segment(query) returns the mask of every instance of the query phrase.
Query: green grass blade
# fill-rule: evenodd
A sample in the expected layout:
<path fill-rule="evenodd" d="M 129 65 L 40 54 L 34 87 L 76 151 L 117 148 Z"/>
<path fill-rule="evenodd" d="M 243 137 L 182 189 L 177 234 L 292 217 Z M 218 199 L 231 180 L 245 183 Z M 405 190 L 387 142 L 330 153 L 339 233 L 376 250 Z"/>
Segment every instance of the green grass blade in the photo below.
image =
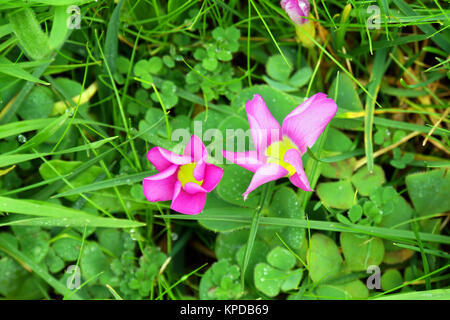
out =
<path fill-rule="evenodd" d="M 52 225 L 53 222 L 55 225 L 82 226 L 86 225 L 91 226 L 117 228 L 130 228 L 143 226 L 146 224 L 140 222 L 122 219 L 110 218 L 106 218 L 99 216 L 92 215 L 82 211 L 43 201 L 18 199 L 14 199 L 6 197 L 0 197 L 0 211 L 19 214 L 23 214 L 46 218 L 40 220 L 41 225 Z"/>
<path fill-rule="evenodd" d="M 450 300 L 450 289 L 433 289 L 435 290 L 419 291 L 411 292 L 395 294 L 387 295 L 374 300 Z"/>
<path fill-rule="evenodd" d="M 301 228 L 308 228 L 316 230 L 339 232 L 347 232 L 371 235 L 377 237 L 394 241 L 407 240 L 412 240 L 411 243 L 415 243 L 416 237 L 414 232 L 406 230 L 399 230 L 381 227 L 376 227 L 357 225 L 347 225 L 336 222 L 321 221 L 309 220 L 310 221 L 296 219 L 268 217 L 260 217 L 260 225 L 266 225 L 283 227 L 286 226 Z M 163 216 L 167 219 L 196 220 L 203 220 L 230 221 L 240 223 L 244 225 L 250 225 L 251 221 L 248 217 L 244 217 L 230 216 L 225 214 L 212 217 L 197 216 L 175 215 Z M 446 244 L 450 244 L 450 236 L 447 236 L 420 232 L 419 234 L 422 240 L 426 241 Z M 161 218 L 162 216 L 156 215 L 154 216 Z"/>
<path fill-rule="evenodd" d="M 386 70 L 388 66 L 386 62 L 387 54 L 387 49 L 382 49 L 376 52 L 375 57 L 374 64 L 371 76 L 371 80 L 368 86 L 368 90 L 370 94 L 366 96 L 365 110 L 364 129 L 364 139 L 365 151 L 367 159 L 367 164 L 369 172 L 373 171 L 374 160 L 373 153 L 373 142 L 372 137 L 374 116 L 375 104 L 381 81 Z"/>
<path fill-rule="evenodd" d="M 124 176 L 122 176 L 108 180 L 95 182 L 89 185 L 87 185 L 54 195 L 52 198 L 58 198 L 76 194 L 85 193 L 119 186 L 132 184 L 136 182 L 142 181 L 144 178 L 156 173 L 153 169 L 150 171 L 146 171 L 142 173 L 135 174 Z"/>
<path fill-rule="evenodd" d="M 10 61 L 4 57 L 0 56 L 0 73 L 3 73 L 16 78 L 32 82 L 39 83 L 45 85 L 49 85 L 49 83 L 41 80 L 23 69 L 17 64 L 15 64 Z"/>

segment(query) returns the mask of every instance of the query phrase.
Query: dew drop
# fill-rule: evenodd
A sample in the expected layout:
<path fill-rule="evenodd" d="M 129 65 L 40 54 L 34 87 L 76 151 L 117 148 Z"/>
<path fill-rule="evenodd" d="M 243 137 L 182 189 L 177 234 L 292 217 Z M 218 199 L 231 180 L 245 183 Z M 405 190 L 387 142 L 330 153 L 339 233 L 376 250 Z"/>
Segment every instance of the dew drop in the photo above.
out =
<path fill-rule="evenodd" d="M 21 144 L 23 144 L 27 142 L 27 138 L 23 135 L 21 134 L 17 136 L 17 141 Z"/>
<path fill-rule="evenodd" d="M 131 229 L 130 230 L 130 236 L 132 240 L 137 241 L 138 239 L 138 235 L 136 231 L 137 230 L 133 228 Z"/>

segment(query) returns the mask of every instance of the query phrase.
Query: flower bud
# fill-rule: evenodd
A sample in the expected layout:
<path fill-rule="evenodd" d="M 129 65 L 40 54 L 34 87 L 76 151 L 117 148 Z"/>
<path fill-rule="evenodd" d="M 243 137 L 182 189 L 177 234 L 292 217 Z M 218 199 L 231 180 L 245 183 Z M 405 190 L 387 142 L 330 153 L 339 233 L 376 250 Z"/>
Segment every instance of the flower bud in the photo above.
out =
<path fill-rule="evenodd" d="M 305 18 L 309 16 L 310 9 L 310 5 L 308 0 L 281 0 L 280 4 L 284 10 L 295 24 L 300 25 L 307 23 L 309 21 Z"/>

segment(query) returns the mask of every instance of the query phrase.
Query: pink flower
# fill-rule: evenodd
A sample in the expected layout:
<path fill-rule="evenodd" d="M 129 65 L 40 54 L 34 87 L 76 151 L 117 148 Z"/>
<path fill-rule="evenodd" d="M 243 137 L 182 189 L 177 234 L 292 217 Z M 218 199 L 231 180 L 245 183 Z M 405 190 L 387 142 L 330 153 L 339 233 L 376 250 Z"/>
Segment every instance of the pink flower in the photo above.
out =
<path fill-rule="evenodd" d="M 249 193 L 264 183 L 287 176 L 294 185 L 306 191 L 312 191 L 302 165 L 302 155 L 307 151 L 307 147 L 312 147 L 329 122 L 337 111 L 337 104 L 331 99 L 327 98 L 325 93 L 318 93 L 309 98 L 287 115 L 284 119 L 281 128 L 277 121 L 270 112 L 261 96 L 257 94 L 246 103 L 246 110 L 253 142 L 256 147 L 256 151 L 238 152 L 223 151 L 223 157 L 255 173 L 248 188 L 243 195 L 245 200 Z"/>
<path fill-rule="evenodd" d="M 288 15 L 292 21 L 298 25 L 301 25 L 307 22 L 309 21 L 305 18 L 309 16 L 310 8 L 310 6 L 309 1 L 305 0 L 281 0 L 280 4 L 284 10 Z"/>
<path fill-rule="evenodd" d="M 185 148 L 183 155 L 179 155 L 160 147 L 155 147 L 150 150 L 147 155 L 148 160 L 155 166 L 159 173 L 143 179 L 143 190 L 146 197 L 151 202 L 172 200 L 171 209 L 184 214 L 198 214 L 203 210 L 205 203 L 207 193 L 211 191 L 217 186 L 223 175 L 223 169 L 206 162 L 208 153 L 203 143 L 197 136 L 193 135 Z"/>

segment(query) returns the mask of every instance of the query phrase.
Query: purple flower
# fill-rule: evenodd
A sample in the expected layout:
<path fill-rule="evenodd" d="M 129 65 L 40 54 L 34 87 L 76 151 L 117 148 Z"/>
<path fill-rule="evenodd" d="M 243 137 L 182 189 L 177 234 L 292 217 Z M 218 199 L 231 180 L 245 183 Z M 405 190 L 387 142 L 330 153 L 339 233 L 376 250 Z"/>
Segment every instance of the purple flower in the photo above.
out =
<path fill-rule="evenodd" d="M 223 174 L 223 169 L 212 164 L 206 162 L 208 154 L 206 149 L 202 141 L 197 136 L 193 135 L 185 148 L 183 155 L 179 155 L 160 147 L 155 147 L 150 150 L 147 155 L 148 160 L 155 166 L 159 173 L 143 179 L 143 190 L 147 200 L 152 202 L 172 200 L 171 209 L 184 214 L 198 214 L 203 210 L 205 203 L 207 193 L 211 191 L 217 186 L 221 179 Z"/>
<path fill-rule="evenodd" d="M 309 21 L 305 18 L 309 16 L 310 8 L 310 6 L 309 1 L 305 0 L 281 0 L 280 4 L 292 21 L 298 25 L 301 25 L 307 22 Z"/>
<path fill-rule="evenodd" d="M 312 147 L 329 122 L 337 112 L 337 106 L 334 100 L 330 99 L 323 93 L 318 93 L 309 98 L 287 115 L 284 119 L 281 128 L 277 121 L 270 112 L 261 96 L 257 94 L 246 103 L 246 110 L 252 136 L 253 142 L 256 147 L 256 151 L 238 152 L 223 151 L 223 157 L 255 173 L 247 189 L 243 195 L 245 200 L 249 193 L 264 183 L 287 176 L 294 185 L 306 191 L 312 191 L 303 168 L 302 155 L 307 151 L 307 147 Z"/>

